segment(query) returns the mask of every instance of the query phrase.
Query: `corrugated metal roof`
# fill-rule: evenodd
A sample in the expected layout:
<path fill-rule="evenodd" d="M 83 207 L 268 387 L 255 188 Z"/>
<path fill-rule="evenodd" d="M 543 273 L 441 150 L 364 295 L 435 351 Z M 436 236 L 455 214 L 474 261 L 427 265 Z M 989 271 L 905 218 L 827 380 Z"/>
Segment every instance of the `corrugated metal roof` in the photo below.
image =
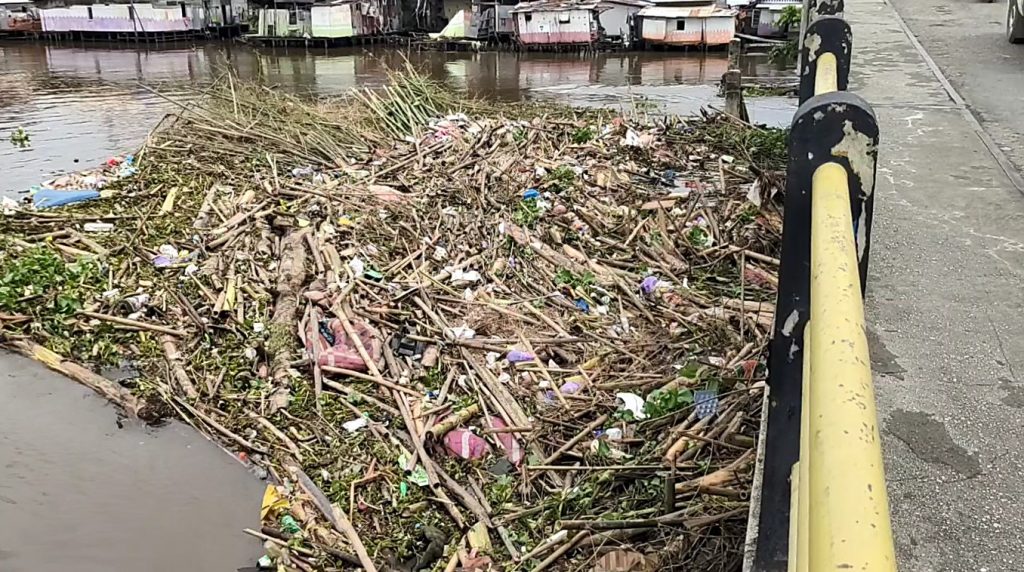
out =
<path fill-rule="evenodd" d="M 532 2 L 522 2 L 511 8 L 510 13 L 532 12 L 545 11 L 552 12 L 574 10 L 597 10 L 610 8 L 615 4 L 639 7 L 649 7 L 653 3 L 646 0 L 589 0 L 585 1 L 571 0 L 537 0 Z"/>
<path fill-rule="evenodd" d="M 728 17 L 736 14 L 731 10 L 721 9 L 713 5 L 708 5 L 697 7 L 673 7 L 657 6 L 644 8 L 637 14 L 642 17 L 661 18 L 673 19 L 686 18 Z"/>
<path fill-rule="evenodd" d="M 511 13 L 545 11 L 589 10 L 597 7 L 601 3 L 597 0 L 584 2 L 580 2 L 569 0 L 537 0 L 532 2 L 522 2 L 514 6 L 510 11 Z"/>
<path fill-rule="evenodd" d="M 658 6 L 675 7 L 684 7 L 688 8 L 693 7 L 700 7 L 714 3 L 710 0 L 652 0 L 654 5 Z"/>

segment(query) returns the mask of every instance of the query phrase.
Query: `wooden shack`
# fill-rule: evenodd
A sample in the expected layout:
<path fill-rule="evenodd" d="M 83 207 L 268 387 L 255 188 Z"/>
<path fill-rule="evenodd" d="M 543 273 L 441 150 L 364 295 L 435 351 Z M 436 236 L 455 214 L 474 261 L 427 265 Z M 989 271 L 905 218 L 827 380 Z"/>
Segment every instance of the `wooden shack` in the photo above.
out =
<path fill-rule="evenodd" d="M 527 48 L 594 45 L 602 41 L 613 41 L 628 44 L 633 40 L 634 18 L 641 9 L 652 4 L 643 0 L 593 0 L 587 1 L 539 0 L 534 2 L 521 3 L 509 10 L 513 17 L 518 41 Z"/>
<path fill-rule="evenodd" d="M 711 3 L 700 6 L 666 6 L 662 5 L 647 7 L 638 12 L 641 22 L 641 36 L 646 45 L 678 46 L 713 46 L 728 45 L 735 35 L 735 11 L 721 8 Z"/>

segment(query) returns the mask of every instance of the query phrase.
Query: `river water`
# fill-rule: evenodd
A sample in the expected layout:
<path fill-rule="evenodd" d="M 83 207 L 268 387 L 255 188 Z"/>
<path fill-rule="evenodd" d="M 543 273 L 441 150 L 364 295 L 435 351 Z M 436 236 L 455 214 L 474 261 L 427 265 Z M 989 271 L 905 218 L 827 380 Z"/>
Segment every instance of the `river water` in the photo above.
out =
<path fill-rule="evenodd" d="M 29 359 L 0 352 L 0 572 L 229 572 L 254 563 L 261 553 L 261 544 L 240 531 L 248 526 L 258 528 L 262 484 L 227 454 L 182 423 L 171 423 L 159 428 L 144 427 L 125 421 L 119 425 L 115 409 L 89 390 L 52 373 Z"/>
<path fill-rule="evenodd" d="M 84 168 L 114 155 L 136 149 L 146 134 L 173 105 L 150 89 L 175 97 L 222 74 L 229 66 L 240 76 L 299 93 L 333 95 L 357 86 L 375 86 L 385 81 L 387 69 L 401 67 L 405 58 L 432 77 L 475 96 L 507 100 L 550 99 L 579 105 L 629 108 L 640 101 L 665 113 L 691 114 L 709 103 L 721 107 L 716 85 L 728 66 L 725 52 L 634 52 L 591 55 L 494 52 L 402 52 L 385 47 L 320 50 L 257 50 L 241 45 L 217 44 L 148 50 L 107 47 L 0 43 L 0 161 L 4 175 L 0 180 L 0 195 L 23 191 L 53 173 Z M 747 100 L 754 121 L 775 125 L 787 125 L 795 108 L 792 99 L 757 98 Z M 786 76 L 763 58 L 744 58 L 744 76 Z M 20 125 L 30 133 L 32 145 L 21 150 L 7 143 L 8 135 Z"/>
<path fill-rule="evenodd" d="M 645 52 L 590 55 L 558 54 L 399 52 L 389 48 L 264 51 L 227 43 L 154 49 L 13 43 L 0 46 L 0 195 L 12 196 L 56 174 L 94 166 L 112 155 L 133 151 L 173 104 L 153 91 L 178 99 L 230 69 L 242 77 L 301 94 L 328 95 L 385 82 L 387 69 L 403 66 L 404 56 L 422 72 L 474 96 L 507 100 L 548 99 L 578 105 L 654 109 L 663 113 L 690 114 L 708 104 L 721 106 L 716 85 L 727 67 L 726 54 Z M 22 358 L 0 353 L 0 572 L 214 571 L 227 571 L 251 565 L 260 552 L 260 544 L 239 532 L 242 527 L 257 527 L 261 483 L 218 448 L 178 422 L 158 429 L 118 424 L 114 410 L 90 392 Z M 793 100 L 778 98 L 748 99 L 753 122 L 787 125 L 795 107 Z M 787 76 L 761 58 L 744 58 L 743 76 Z M 31 145 L 19 149 L 6 140 L 19 125 L 30 133 Z"/>

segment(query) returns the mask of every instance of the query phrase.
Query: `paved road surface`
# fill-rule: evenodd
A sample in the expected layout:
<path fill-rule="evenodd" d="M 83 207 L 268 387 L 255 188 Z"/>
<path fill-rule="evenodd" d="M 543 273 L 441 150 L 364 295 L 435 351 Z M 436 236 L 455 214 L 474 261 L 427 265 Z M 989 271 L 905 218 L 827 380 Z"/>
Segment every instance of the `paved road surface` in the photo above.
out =
<path fill-rule="evenodd" d="M 892 0 L 896 9 L 953 86 L 966 100 L 969 108 L 1018 167 L 1024 167 L 1024 44 L 1012 45 L 1005 40 L 1004 33 L 1007 4 L 1005 0 L 989 3 L 969 0 Z"/>
<path fill-rule="evenodd" d="M 893 7 L 884 0 L 847 0 L 847 17 L 854 30 L 854 58 L 851 88 L 873 104 L 879 117 L 882 136 L 876 192 L 875 229 L 867 305 L 881 427 L 900 569 L 906 572 L 1024 571 L 1024 384 L 1024 199 L 976 132 L 977 124 L 944 88 L 900 24 Z M 981 4 L 971 1 L 893 0 L 924 46 L 998 144 L 1011 148 L 1010 157 L 1024 166 L 1024 117 L 1017 112 L 1024 100 L 1024 47 L 1004 45 L 1001 19 L 1006 4 Z"/>

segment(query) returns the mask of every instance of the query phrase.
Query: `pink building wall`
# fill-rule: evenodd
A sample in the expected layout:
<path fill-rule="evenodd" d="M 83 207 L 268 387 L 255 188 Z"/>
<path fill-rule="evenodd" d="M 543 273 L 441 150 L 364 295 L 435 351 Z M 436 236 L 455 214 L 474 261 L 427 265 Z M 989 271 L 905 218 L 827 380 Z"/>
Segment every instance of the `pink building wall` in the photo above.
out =
<path fill-rule="evenodd" d="M 116 33 L 189 31 L 196 28 L 196 24 L 202 24 L 202 8 L 186 7 L 186 16 L 182 16 L 180 7 L 158 8 L 150 4 L 98 5 L 84 6 L 78 5 L 65 8 L 44 9 L 39 11 L 43 31 L 54 32 L 87 32 Z M 134 18 L 130 10 L 129 5 L 134 9 Z"/>
<path fill-rule="evenodd" d="M 643 16 L 642 36 L 645 41 L 657 44 L 682 45 L 706 45 L 711 46 L 728 44 L 733 38 L 735 33 L 735 26 L 732 14 L 723 15 L 677 18 L 666 18 Z M 677 30 L 677 21 L 685 21 L 685 30 Z"/>
<path fill-rule="evenodd" d="M 531 12 L 522 12 L 514 14 L 518 36 L 522 44 L 533 45 L 556 44 L 588 44 L 597 40 L 597 31 L 593 13 L 589 10 L 539 11 Z"/>
<path fill-rule="evenodd" d="M 734 18 L 731 16 L 715 16 L 706 19 L 704 32 L 705 40 L 705 44 L 709 46 L 726 45 L 730 43 L 735 36 L 735 31 L 736 27 Z"/>

